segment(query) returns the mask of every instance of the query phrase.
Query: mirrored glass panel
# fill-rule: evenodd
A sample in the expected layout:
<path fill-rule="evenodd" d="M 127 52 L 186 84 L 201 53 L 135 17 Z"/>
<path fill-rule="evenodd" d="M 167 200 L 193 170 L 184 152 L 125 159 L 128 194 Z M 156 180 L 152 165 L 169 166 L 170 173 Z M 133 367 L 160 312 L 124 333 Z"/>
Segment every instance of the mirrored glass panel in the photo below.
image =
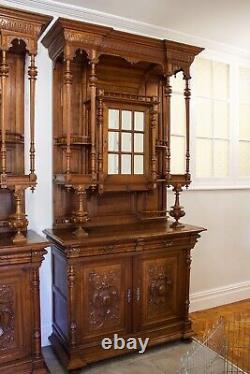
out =
<path fill-rule="evenodd" d="M 138 111 L 134 112 L 134 130 L 137 131 L 144 131 L 144 112 L 136 112 Z"/>
<path fill-rule="evenodd" d="M 123 110 L 122 111 L 122 130 L 131 130 L 132 128 L 132 113 L 131 111 Z"/>
<path fill-rule="evenodd" d="M 119 156 L 116 154 L 109 154 L 108 157 L 108 174 L 118 174 L 119 172 Z"/>
<path fill-rule="evenodd" d="M 119 133 L 117 132 L 111 132 L 111 130 L 108 134 L 108 150 L 111 152 L 115 152 L 119 150 Z"/>
<path fill-rule="evenodd" d="M 108 128 L 111 129 L 119 129 L 119 110 L 113 109 L 109 109 L 108 114 Z"/>
<path fill-rule="evenodd" d="M 134 158 L 134 174 L 140 175 L 138 174 L 144 174 L 144 168 L 143 155 L 135 155 Z"/>
<path fill-rule="evenodd" d="M 132 134 L 130 133 L 122 133 L 121 146 L 121 151 L 124 152 L 131 152 L 132 150 Z"/>

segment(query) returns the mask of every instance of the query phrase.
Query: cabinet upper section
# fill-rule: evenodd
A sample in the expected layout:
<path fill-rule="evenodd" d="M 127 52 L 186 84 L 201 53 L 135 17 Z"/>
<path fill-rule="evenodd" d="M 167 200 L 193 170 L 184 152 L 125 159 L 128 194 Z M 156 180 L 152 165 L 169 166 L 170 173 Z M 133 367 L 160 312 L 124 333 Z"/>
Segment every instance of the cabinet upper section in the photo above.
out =
<path fill-rule="evenodd" d="M 164 75 L 171 75 L 181 70 L 187 75 L 189 75 L 189 68 L 196 55 L 200 53 L 203 49 L 196 47 L 171 41 L 152 38 L 131 34 L 115 30 L 113 28 L 107 27 L 59 18 L 43 39 L 42 42 L 49 50 L 50 57 L 55 60 L 63 53 L 65 58 L 73 58 L 77 50 L 81 49 L 85 50 L 90 60 L 105 55 L 119 56 L 132 63 L 147 62 L 160 65 Z"/>

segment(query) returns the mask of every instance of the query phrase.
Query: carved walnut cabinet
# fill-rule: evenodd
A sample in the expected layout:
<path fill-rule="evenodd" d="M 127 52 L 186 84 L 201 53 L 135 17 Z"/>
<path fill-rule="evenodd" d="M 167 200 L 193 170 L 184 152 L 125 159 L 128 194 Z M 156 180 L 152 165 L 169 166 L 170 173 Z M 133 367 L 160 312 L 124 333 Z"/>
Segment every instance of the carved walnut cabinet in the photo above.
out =
<path fill-rule="evenodd" d="M 190 253 L 203 229 L 178 222 L 185 213 L 180 203 L 180 194 L 183 187 L 189 185 L 191 180 L 189 168 L 189 141 L 190 65 L 201 49 L 183 44 L 128 34 L 106 27 L 59 18 L 41 42 L 47 47 L 54 64 L 53 78 L 54 194 L 54 228 L 45 232 L 53 244 L 53 332 L 50 338 L 54 349 L 67 370 L 79 369 L 89 363 L 117 355 L 126 351 L 103 350 L 100 343 L 104 337 L 112 337 L 115 333 L 125 338 L 132 337 L 149 338 L 150 346 L 176 339 L 190 337 L 192 333 L 189 317 L 189 297 Z M 185 129 L 185 153 L 183 161 L 183 172 L 174 174 L 171 165 L 171 128 L 172 92 L 171 80 L 180 75 L 183 89 L 181 96 L 186 113 L 179 126 Z M 167 212 L 167 187 L 172 187 L 175 194 L 175 202 L 168 213 L 174 220 L 170 222 Z"/>
<path fill-rule="evenodd" d="M 28 221 L 25 212 L 25 190 L 29 188 L 34 190 L 36 185 L 35 162 L 35 84 L 37 76 L 36 59 L 38 38 L 52 19 L 47 16 L 0 7 L 0 140 L 1 144 L 0 165 L 0 373 L 5 374 L 15 373 L 20 374 L 38 373 L 43 374 L 48 372 L 41 353 L 39 282 L 39 270 L 48 242 L 33 232 L 27 229 Z M 27 138 L 31 139 L 28 145 L 29 151 L 29 172 L 25 173 L 24 147 Z M 29 93 L 29 105 L 24 101 L 25 95 Z M 28 113 L 27 119 L 24 112 Z"/>

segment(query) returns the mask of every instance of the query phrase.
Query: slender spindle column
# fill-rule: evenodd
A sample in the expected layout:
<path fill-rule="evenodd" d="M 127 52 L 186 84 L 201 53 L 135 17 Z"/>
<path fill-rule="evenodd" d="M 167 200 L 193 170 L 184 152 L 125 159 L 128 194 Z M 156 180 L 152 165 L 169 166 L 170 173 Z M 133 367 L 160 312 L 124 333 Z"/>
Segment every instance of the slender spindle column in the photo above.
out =
<path fill-rule="evenodd" d="M 35 55 L 31 53 L 30 58 L 30 65 L 28 69 L 28 73 L 30 84 L 30 172 L 31 176 L 35 176 L 35 87 L 37 76 L 37 68 L 35 64 Z M 31 188 L 34 189 L 34 187 Z"/>
<path fill-rule="evenodd" d="M 7 154 L 6 145 L 6 121 L 5 104 L 6 84 L 6 80 L 8 76 L 9 69 L 8 68 L 7 61 L 6 50 L 2 50 L 1 59 L 0 71 L 1 85 L 1 138 L 1 171 L 2 175 L 6 176 L 6 152 Z"/>
<path fill-rule="evenodd" d="M 152 100 L 151 119 L 151 148 L 152 146 L 151 153 L 151 163 L 152 177 L 153 183 L 155 182 L 157 178 L 156 161 L 157 161 L 156 154 L 156 129 L 158 122 L 158 104 L 157 97 L 153 97 Z"/>
<path fill-rule="evenodd" d="M 186 118 L 186 174 L 189 175 L 190 173 L 190 102 L 191 92 L 189 84 L 190 80 L 190 76 L 184 76 L 185 82 L 184 96 L 185 100 Z M 187 183 L 186 187 L 188 187 L 188 184 L 190 183 Z"/>
<path fill-rule="evenodd" d="M 63 98 L 64 104 L 63 119 L 64 125 L 66 129 L 66 174 L 70 175 L 71 169 L 70 165 L 71 161 L 71 117 L 72 109 L 71 105 L 72 97 L 72 83 L 73 75 L 71 69 L 71 61 L 68 57 L 64 63 L 64 89 Z"/>
<path fill-rule="evenodd" d="M 99 138 L 98 145 L 98 170 L 99 188 L 99 192 L 102 193 L 103 191 L 103 98 L 104 92 L 103 90 L 99 90 L 98 95 L 98 129 L 99 133 L 98 140 Z"/>
<path fill-rule="evenodd" d="M 96 125 L 96 85 L 97 81 L 96 72 L 96 63 L 97 65 L 96 51 L 93 50 L 90 62 L 91 68 L 89 81 L 90 85 L 91 110 L 91 168 L 92 182 L 96 183 L 96 146 L 95 142 L 96 138 L 96 129 L 95 131 Z"/>
<path fill-rule="evenodd" d="M 172 88 L 170 84 L 170 77 L 171 76 L 167 75 L 166 80 L 165 92 L 166 102 L 166 115 L 167 135 L 167 144 L 165 160 L 166 166 L 166 173 L 165 177 L 169 185 L 170 177 L 171 149 L 171 100 Z"/>

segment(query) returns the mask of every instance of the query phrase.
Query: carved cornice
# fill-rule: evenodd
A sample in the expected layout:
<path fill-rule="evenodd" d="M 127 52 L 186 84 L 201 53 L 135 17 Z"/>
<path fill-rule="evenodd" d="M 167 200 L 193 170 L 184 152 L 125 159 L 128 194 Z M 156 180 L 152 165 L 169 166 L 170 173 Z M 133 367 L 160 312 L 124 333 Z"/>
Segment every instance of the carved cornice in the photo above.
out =
<path fill-rule="evenodd" d="M 14 39 L 23 40 L 26 45 L 26 49 L 31 53 L 36 53 L 37 45 L 37 40 L 43 31 L 48 25 L 52 18 L 52 17 L 42 15 L 34 13 L 19 11 L 12 9 L 8 8 L 0 7 L 0 47 L 6 50 L 10 48 Z"/>
<path fill-rule="evenodd" d="M 151 38 L 119 31 L 112 29 L 112 28 L 59 18 L 41 42 L 49 49 L 50 57 L 54 60 L 63 52 L 69 58 L 73 58 L 77 49 L 85 50 L 89 57 L 93 49 L 97 52 L 97 56 L 104 54 L 115 55 L 123 58 L 132 63 L 136 63 L 142 61 L 154 63 L 162 67 L 164 74 L 174 73 L 179 70 L 183 70 L 186 76 L 188 73 L 189 67 L 193 61 L 195 56 L 202 51 L 202 48 L 195 47 L 180 43 L 170 41 Z"/>

